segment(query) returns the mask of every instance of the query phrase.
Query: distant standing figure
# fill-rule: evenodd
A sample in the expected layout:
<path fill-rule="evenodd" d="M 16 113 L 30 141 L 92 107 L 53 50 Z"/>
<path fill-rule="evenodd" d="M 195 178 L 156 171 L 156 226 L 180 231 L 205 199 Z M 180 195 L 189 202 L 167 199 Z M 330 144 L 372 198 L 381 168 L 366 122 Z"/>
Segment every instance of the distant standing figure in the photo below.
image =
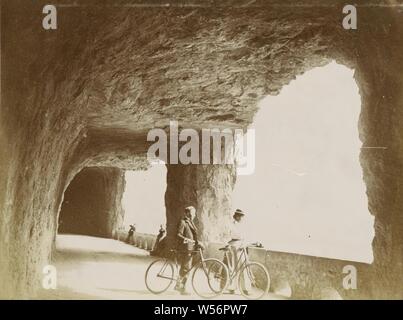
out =
<path fill-rule="evenodd" d="M 164 227 L 161 224 L 160 227 L 159 232 L 156 239 L 156 245 L 162 240 L 165 235 L 166 231 Z"/>
<path fill-rule="evenodd" d="M 159 233 L 158 233 L 154 247 L 152 251 L 152 255 L 156 255 L 163 250 L 163 241 L 162 241 L 165 237 L 166 232 L 165 228 L 161 225 L 160 226 Z"/>
<path fill-rule="evenodd" d="M 127 239 L 126 237 L 126 242 L 129 243 L 133 243 L 134 239 L 134 233 L 136 230 L 135 224 L 131 225 L 130 226 L 130 230 L 129 228 Z"/>

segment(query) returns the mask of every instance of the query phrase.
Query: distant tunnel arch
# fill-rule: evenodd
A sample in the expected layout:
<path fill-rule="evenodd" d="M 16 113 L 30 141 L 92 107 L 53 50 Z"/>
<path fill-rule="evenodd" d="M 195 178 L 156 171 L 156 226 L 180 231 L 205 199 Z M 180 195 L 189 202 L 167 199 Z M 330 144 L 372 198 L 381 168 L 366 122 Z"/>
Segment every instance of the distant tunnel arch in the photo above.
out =
<path fill-rule="evenodd" d="M 124 171 L 118 168 L 98 167 L 87 167 L 80 171 L 69 184 L 64 194 L 64 198 L 59 215 L 58 228 L 59 233 L 77 234 L 104 237 L 114 237 L 118 228 L 122 222 L 124 214 L 121 203 L 123 193 L 125 184 L 124 177 Z"/>

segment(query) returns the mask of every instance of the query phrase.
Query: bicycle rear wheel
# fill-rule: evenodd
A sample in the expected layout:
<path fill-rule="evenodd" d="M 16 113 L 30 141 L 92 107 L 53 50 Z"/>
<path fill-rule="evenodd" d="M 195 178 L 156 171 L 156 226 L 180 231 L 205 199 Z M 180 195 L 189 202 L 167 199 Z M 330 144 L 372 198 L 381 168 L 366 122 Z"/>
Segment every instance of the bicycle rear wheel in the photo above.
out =
<path fill-rule="evenodd" d="M 151 292 L 155 294 L 160 294 L 166 291 L 170 286 L 174 280 L 174 267 L 172 263 L 166 259 L 158 259 L 150 264 L 146 271 L 145 276 L 145 282 L 147 289 Z"/>
<path fill-rule="evenodd" d="M 259 299 L 266 295 L 269 289 L 270 285 L 270 279 L 269 274 L 267 270 L 261 263 L 255 262 L 251 262 L 242 267 L 242 268 L 239 272 L 238 287 L 242 295 L 248 299 Z"/>
<path fill-rule="evenodd" d="M 213 298 L 221 294 L 225 289 L 227 287 L 229 275 L 228 270 L 224 263 L 217 259 L 205 259 L 204 261 L 200 261 L 197 266 L 196 266 L 192 276 L 192 285 L 194 290 L 196 294 L 203 298 Z"/>

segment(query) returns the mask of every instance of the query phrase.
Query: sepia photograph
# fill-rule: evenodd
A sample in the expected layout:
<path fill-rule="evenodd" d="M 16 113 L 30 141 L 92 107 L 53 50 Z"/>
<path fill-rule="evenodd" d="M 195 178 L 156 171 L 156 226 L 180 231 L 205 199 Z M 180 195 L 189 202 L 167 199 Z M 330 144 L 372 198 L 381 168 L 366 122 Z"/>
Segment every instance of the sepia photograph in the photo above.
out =
<path fill-rule="evenodd" d="M 251 300 L 403 300 L 403 0 L 1 0 L 0 180 L 0 300 L 154 300 L 150 315 L 187 317 L 198 315 L 248 315 Z"/>

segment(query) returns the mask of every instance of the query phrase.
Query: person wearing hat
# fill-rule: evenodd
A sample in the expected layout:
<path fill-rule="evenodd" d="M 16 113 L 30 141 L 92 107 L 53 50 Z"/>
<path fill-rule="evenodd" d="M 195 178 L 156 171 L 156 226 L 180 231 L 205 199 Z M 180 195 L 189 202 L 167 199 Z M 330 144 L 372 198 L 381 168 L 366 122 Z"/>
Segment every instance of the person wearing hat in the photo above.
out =
<path fill-rule="evenodd" d="M 229 258 L 226 262 L 231 273 L 237 264 L 239 260 L 242 247 L 245 245 L 245 238 L 244 225 L 243 221 L 245 217 L 245 212 L 240 209 L 236 209 L 233 215 L 233 217 L 230 240 L 228 243 L 229 247 Z M 234 293 L 234 284 L 230 284 L 228 288 L 230 293 Z M 246 282 L 243 287 L 247 288 L 251 285 Z M 245 281 L 247 281 L 248 277 L 244 277 Z"/>
<path fill-rule="evenodd" d="M 243 222 L 245 215 L 245 213 L 240 209 L 236 209 L 233 215 L 233 218 L 230 233 L 230 239 L 228 243 L 229 246 L 231 250 L 234 254 L 232 255 L 233 257 L 232 261 L 230 261 L 230 265 L 231 265 L 235 266 L 236 264 L 235 258 L 236 254 L 235 253 L 241 248 L 244 242 L 244 237 Z"/>
<path fill-rule="evenodd" d="M 244 223 L 242 223 L 245 216 L 245 213 L 240 209 L 236 209 L 236 210 L 233 215 L 233 219 L 231 233 L 231 239 L 228 243 L 232 246 L 239 247 L 243 244 L 244 239 L 243 224 Z"/>

